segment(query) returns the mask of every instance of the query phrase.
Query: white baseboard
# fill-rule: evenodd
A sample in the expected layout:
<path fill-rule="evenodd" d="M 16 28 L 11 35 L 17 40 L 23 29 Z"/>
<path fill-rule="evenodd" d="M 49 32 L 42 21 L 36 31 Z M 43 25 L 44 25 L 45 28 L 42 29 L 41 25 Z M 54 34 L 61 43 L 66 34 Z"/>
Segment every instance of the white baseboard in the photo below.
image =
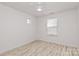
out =
<path fill-rule="evenodd" d="M 35 40 L 33 40 L 32 38 L 32 40 L 28 40 L 28 41 L 20 44 L 12 48 L 7 49 L 2 51 L 0 51 L 0 54 L 4 53 L 11 50 L 24 45 L 29 43 Z"/>
<path fill-rule="evenodd" d="M 79 48 L 79 45 L 73 44 L 68 44 L 59 42 L 53 41 L 49 41 L 48 39 L 44 40 L 46 39 L 38 39 L 40 40 L 49 42 L 58 44 L 70 47 Z"/>

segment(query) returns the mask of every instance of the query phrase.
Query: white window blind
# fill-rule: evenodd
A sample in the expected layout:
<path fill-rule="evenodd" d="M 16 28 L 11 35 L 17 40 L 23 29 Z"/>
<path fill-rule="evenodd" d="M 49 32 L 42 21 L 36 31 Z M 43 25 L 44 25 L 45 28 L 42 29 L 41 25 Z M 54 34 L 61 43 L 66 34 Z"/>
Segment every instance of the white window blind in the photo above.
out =
<path fill-rule="evenodd" d="M 57 18 L 50 18 L 52 19 L 48 19 L 47 22 L 47 30 L 49 35 L 56 35 L 57 33 Z"/>

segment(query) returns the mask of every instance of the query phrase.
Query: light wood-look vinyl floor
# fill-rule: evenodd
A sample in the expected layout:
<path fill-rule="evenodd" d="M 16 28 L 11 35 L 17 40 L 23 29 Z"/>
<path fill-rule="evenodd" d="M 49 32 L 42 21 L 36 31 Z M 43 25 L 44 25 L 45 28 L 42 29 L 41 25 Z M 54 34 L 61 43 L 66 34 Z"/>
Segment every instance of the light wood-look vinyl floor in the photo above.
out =
<path fill-rule="evenodd" d="M 79 56 L 79 49 L 77 48 L 69 47 L 61 45 L 60 45 L 53 43 L 43 41 L 39 40 L 35 40 L 37 41 L 34 41 L 30 43 L 25 45 L 12 50 L 4 53 L 0 55 L 5 56 Z"/>

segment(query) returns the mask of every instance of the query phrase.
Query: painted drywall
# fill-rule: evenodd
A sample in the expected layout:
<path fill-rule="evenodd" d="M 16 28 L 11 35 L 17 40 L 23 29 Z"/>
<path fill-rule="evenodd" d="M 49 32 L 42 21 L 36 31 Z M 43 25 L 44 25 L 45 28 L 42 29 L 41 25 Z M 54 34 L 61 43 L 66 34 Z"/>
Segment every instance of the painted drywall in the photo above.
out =
<path fill-rule="evenodd" d="M 55 42 L 56 43 L 65 45 L 75 47 L 79 47 L 79 40 L 77 32 L 78 33 L 77 27 L 78 23 L 77 24 L 78 19 L 78 15 L 77 12 L 78 14 L 77 8 L 73 8 L 73 9 L 68 10 L 56 13 L 57 14 L 50 14 L 52 15 L 42 17 L 42 16 L 37 18 L 39 19 L 38 22 L 39 25 L 37 26 L 39 27 L 38 34 L 39 34 L 38 37 L 40 40 L 43 40 L 51 42 Z M 57 30 L 58 32 L 56 36 L 50 36 L 47 34 L 47 30 L 46 23 L 48 18 L 50 18 L 51 17 L 57 17 L 58 21 L 58 29 Z"/>
<path fill-rule="evenodd" d="M 78 18 L 79 14 L 79 8 L 77 9 L 73 9 L 61 12 L 54 14 L 48 15 L 50 16 L 35 17 L 32 16 L 27 14 L 14 9 L 0 4 L 0 53 L 14 48 L 18 47 L 22 45 L 30 42 L 36 39 L 39 39 L 51 42 L 53 42 L 66 45 L 70 46 L 79 47 L 79 39 L 78 41 L 79 35 L 78 36 L 79 32 L 78 30 L 79 28 L 78 24 L 79 26 L 79 19 L 78 21 L 79 17 Z M 46 23 L 47 18 L 49 18 L 50 17 L 57 17 L 58 21 L 58 32 L 57 36 L 48 36 L 47 32 Z M 26 18 L 30 16 L 31 18 L 31 24 L 27 24 L 26 22 Z"/>
<path fill-rule="evenodd" d="M 30 15 L 20 12 L 12 8 L 8 7 L 4 5 L 1 5 L 0 3 L 0 53 L 6 51 L 20 46 L 24 44 L 28 44 L 27 43 L 36 39 L 36 21 L 34 17 Z M 29 17 L 31 17 L 30 21 L 31 19 L 31 24 L 27 24 L 26 22 L 26 18 Z"/>
<path fill-rule="evenodd" d="M 78 38 L 79 36 L 79 8 L 77 9 L 78 13 L 77 12 L 78 18 L 77 23 L 78 23 L 77 27 L 78 33 Z"/>
<path fill-rule="evenodd" d="M 78 10 L 77 14 L 78 18 L 77 23 L 77 30 L 78 32 L 77 33 L 78 35 L 77 35 L 79 39 L 79 7 L 78 6 L 77 12 Z M 79 43 L 79 40 L 78 41 Z"/>

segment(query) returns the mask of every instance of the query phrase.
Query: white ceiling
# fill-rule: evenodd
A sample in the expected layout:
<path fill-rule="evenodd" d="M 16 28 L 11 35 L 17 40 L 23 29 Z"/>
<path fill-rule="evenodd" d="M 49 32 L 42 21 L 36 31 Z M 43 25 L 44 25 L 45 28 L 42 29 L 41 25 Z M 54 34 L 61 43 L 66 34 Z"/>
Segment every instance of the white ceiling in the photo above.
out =
<path fill-rule="evenodd" d="M 37 16 L 47 15 L 51 13 L 54 13 L 58 12 L 69 9 L 74 8 L 79 6 L 79 3 L 77 2 L 41 2 L 40 5 L 42 8 L 44 10 L 40 12 L 35 9 L 37 9 L 39 4 L 37 3 L 39 2 L 1 2 L 1 4 L 3 4 L 16 9 L 26 13 L 28 13 L 32 15 Z"/>

